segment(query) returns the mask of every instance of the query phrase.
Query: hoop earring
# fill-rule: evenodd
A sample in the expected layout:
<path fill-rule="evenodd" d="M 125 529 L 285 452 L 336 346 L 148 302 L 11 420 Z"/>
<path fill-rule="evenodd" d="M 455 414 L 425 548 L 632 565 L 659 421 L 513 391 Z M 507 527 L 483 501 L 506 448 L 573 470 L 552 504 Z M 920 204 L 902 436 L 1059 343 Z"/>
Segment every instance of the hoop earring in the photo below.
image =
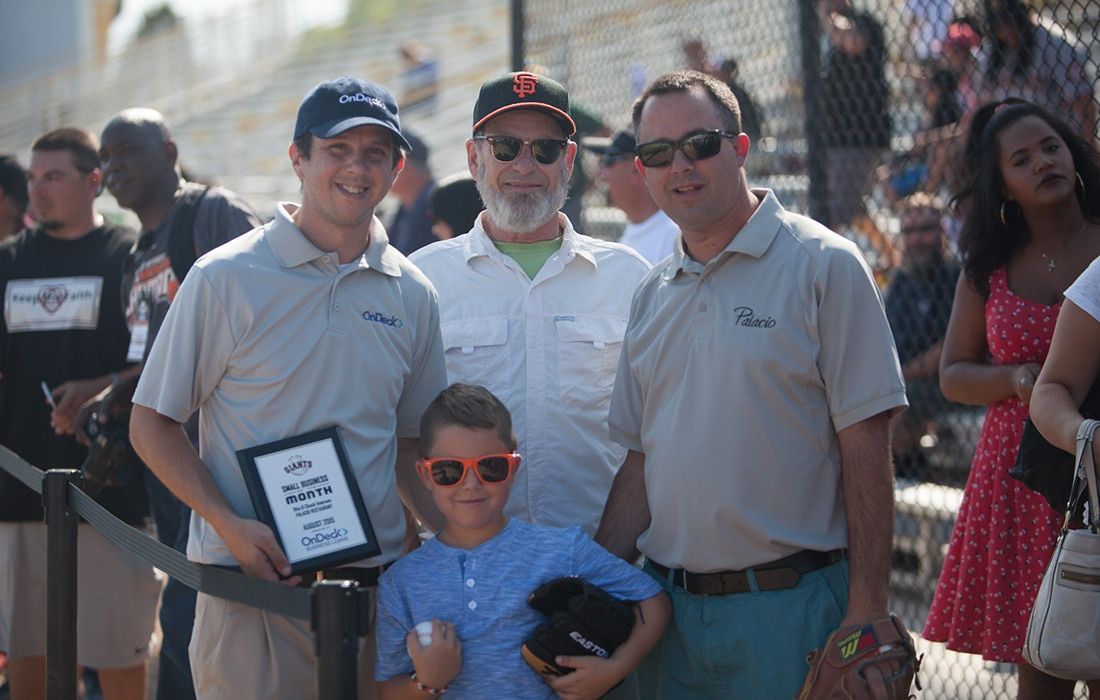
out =
<path fill-rule="evenodd" d="M 1084 200 L 1086 192 L 1085 186 L 1082 177 L 1078 171 L 1075 171 L 1076 180 L 1081 190 L 1081 199 Z"/>
<path fill-rule="evenodd" d="M 999 212 L 1000 214 L 1000 220 L 1004 228 L 1008 228 L 1007 220 L 1006 219 L 1005 208 L 1008 202 L 1007 200 L 1001 203 Z"/>

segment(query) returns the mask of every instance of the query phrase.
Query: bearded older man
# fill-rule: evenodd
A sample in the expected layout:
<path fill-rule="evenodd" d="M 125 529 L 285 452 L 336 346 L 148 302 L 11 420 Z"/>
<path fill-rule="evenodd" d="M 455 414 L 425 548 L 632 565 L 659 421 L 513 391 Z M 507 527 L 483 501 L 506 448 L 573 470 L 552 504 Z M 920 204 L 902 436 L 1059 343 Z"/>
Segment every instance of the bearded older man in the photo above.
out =
<path fill-rule="evenodd" d="M 527 521 L 556 526 L 579 525 L 593 534 L 615 473 L 626 452 L 610 441 L 606 422 L 619 352 L 628 317 L 631 294 L 650 266 L 628 247 L 580 235 L 560 209 L 565 202 L 578 146 L 569 138 L 576 132 L 565 87 L 549 78 L 525 71 L 496 78 L 482 85 L 474 110 L 473 134 L 466 144 L 468 164 L 486 208 L 469 233 L 422 248 L 410 258 L 428 276 L 438 291 L 448 380 L 486 386 L 503 401 L 513 414 L 524 465 L 517 475 L 505 513 Z"/>

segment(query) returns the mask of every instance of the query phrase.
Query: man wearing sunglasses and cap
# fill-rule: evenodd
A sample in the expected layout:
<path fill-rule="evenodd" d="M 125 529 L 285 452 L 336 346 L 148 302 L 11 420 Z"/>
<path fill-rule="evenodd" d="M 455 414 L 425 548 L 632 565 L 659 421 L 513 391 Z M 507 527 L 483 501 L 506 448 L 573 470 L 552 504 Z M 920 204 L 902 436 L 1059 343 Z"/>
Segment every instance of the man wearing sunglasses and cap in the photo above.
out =
<path fill-rule="evenodd" d="M 652 264 L 656 264 L 672 253 L 679 231 L 678 227 L 655 203 L 634 163 L 635 138 L 630 130 L 620 130 L 611 137 L 587 137 L 581 140 L 583 147 L 599 156 L 599 175 L 606 187 L 609 203 L 625 212 L 628 221 L 619 242 L 636 250 Z"/>
<path fill-rule="evenodd" d="M 887 419 L 907 403 L 894 346 L 874 280 L 854 245 L 810 219 L 785 211 L 771 191 L 747 188 L 744 167 L 750 143 L 741 129 L 738 104 L 727 86 L 702 72 L 682 71 L 659 77 L 634 103 L 637 165 L 656 201 L 681 228 L 681 244 L 636 290 L 610 409 L 609 433 L 630 451 L 609 496 L 596 541 L 630 561 L 644 553 L 647 570 L 673 598 L 673 619 L 659 644 L 637 671 L 642 696 L 751 699 L 793 697 L 808 670 L 805 657 L 836 628 L 886 616 L 893 518 Z"/>
<path fill-rule="evenodd" d="M 526 456 L 510 495 L 505 514 L 535 523 L 557 526 L 580 525 L 590 534 L 595 531 L 611 481 L 626 452 L 607 438 L 606 418 L 619 350 L 629 311 L 629 294 L 650 267 L 643 258 L 627 247 L 580 235 L 560 209 L 565 199 L 577 149 L 567 92 L 559 82 L 535 73 L 517 71 L 489 81 L 482 86 L 474 109 L 473 134 L 466 144 L 468 164 L 486 208 L 469 233 L 422 248 L 411 257 L 438 289 L 448 376 L 451 381 L 485 386 L 502 400 L 513 414 L 521 452 Z"/>
<path fill-rule="evenodd" d="M 258 522 L 238 465 L 237 451 L 337 425 L 382 554 L 325 575 L 329 578 L 354 578 L 362 587 L 374 586 L 382 569 L 402 554 L 407 524 L 398 488 L 408 507 L 429 524 L 438 525 L 438 513 L 414 472 L 420 414 L 446 384 L 435 292 L 427 279 L 394 248 L 373 212 L 400 172 L 409 146 L 402 135 L 396 102 L 388 89 L 369 81 L 344 77 L 317 85 L 301 104 L 288 156 L 302 188 L 302 205 L 280 203 L 274 220 L 200 257 L 182 284 L 152 348 L 134 396 L 132 435 L 135 449 L 164 484 L 193 509 L 187 556 L 196 562 L 239 567 L 248 575 L 293 585 L 299 582 L 270 528 Z M 314 645 L 308 623 L 199 593 L 190 653 L 197 698 L 316 698 Z M 360 653 L 360 697 L 372 697 L 373 652 Z M 199 410 L 200 453 L 195 452 L 180 426 L 194 410 Z"/>

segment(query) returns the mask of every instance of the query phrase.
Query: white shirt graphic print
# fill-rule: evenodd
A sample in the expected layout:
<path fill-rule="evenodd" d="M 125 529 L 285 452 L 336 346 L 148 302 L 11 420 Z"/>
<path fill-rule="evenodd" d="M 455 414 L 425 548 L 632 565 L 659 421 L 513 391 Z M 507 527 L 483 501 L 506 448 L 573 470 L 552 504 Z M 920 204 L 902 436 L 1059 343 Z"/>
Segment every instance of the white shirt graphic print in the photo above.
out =
<path fill-rule="evenodd" d="M 44 278 L 10 280 L 6 287 L 4 302 L 5 321 L 9 333 L 80 329 L 94 330 L 98 326 L 100 303 L 104 279 L 99 276 Z"/>

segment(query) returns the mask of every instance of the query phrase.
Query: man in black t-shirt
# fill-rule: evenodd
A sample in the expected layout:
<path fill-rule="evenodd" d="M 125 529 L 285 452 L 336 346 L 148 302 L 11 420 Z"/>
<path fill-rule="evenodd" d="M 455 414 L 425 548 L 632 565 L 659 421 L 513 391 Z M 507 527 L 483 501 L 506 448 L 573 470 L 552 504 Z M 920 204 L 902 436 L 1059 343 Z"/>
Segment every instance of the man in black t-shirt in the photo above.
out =
<path fill-rule="evenodd" d="M 95 406 L 101 415 L 129 415 L 131 398 L 146 355 L 189 267 L 200 255 L 262 224 L 259 218 L 239 196 L 221 187 L 207 187 L 184 180 L 178 166 L 178 150 L 163 116 L 152 109 L 139 108 L 123 110 L 109 121 L 102 133 L 100 153 L 106 187 L 120 205 L 136 213 L 143 230 L 131 254 L 121 296 L 131 337 L 127 357 L 133 364 Z M 165 589 L 159 614 L 163 635 L 158 676 L 157 700 L 190 700 L 194 695 L 187 651 L 194 619 L 195 592 L 171 578 Z M 146 478 L 158 539 L 184 553 L 191 511 L 150 473 Z M 197 423 L 193 416 L 186 427 L 192 442 L 197 445 Z"/>
<path fill-rule="evenodd" d="M 30 203 L 39 225 L 0 243 L 0 287 L 5 311 L 0 326 L 0 365 L 2 397 L 0 404 L 0 442 L 37 467 L 79 469 L 88 452 L 74 437 L 74 420 L 80 405 L 113 382 L 126 365 L 127 332 L 119 300 L 122 271 L 134 237 L 130 230 L 105 224 L 93 206 L 102 181 L 94 135 L 77 129 L 58 129 L 39 138 L 33 146 L 28 175 Z M 89 525 L 80 524 L 78 548 L 77 662 L 100 669 L 103 685 L 117 690 L 110 698 L 144 698 L 145 670 L 160 585 L 152 567 L 108 542 Z M 10 476 L 0 475 L 0 558 L 6 573 L 0 585 L 0 651 L 8 652 L 12 697 L 43 698 L 45 673 L 45 528 L 40 496 Z M 117 484 L 105 487 L 96 498 L 116 516 L 132 525 L 142 523 L 148 510 L 140 469 L 116 473 Z"/>

